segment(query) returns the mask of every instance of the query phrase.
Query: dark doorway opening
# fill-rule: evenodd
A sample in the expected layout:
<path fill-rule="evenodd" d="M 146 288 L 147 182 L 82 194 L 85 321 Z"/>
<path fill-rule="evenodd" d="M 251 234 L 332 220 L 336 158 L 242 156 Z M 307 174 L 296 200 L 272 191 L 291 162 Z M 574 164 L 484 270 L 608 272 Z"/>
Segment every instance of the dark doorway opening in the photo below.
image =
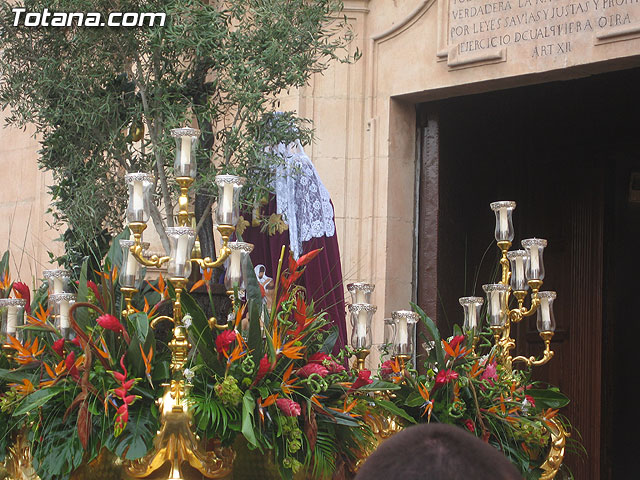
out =
<path fill-rule="evenodd" d="M 518 205 L 513 215 L 516 234 L 513 248 L 518 248 L 522 239 L 535 236 L 549 240 L 545 255 L 546 274 L 544 290 L 557 290 L 556 317 L 559 327 L 552 346 L 557 354 L 549 364 L 536 370 L 536 378 L 554 383 L 573 399 L 564 412 L 581 434 L 587 457 L 568 454 L 567 461 L 577 479 L 617 479 L 635 471 L 634 453 L 637 443 L 633 420 L 637 402 L 633 392 L 638 375 L 636 364 L 640 314 L 634 303 L 639 286 L 640 191 L 640 150 L 640 68 L 577 79 L 431 102 L 418 107 L 419 158 L 421 171 L 418 246 L 418 301 L 446 332 L 462 320 L 458 297 L 482 294 L 482 284 L 495 282 L 498 250 L 493 241 L 494 218 L 488 203 L 497 200 L 515 200 Z M 516 328 L 517 354 L 538 354 L 542 347 L 533 320 Z"/>

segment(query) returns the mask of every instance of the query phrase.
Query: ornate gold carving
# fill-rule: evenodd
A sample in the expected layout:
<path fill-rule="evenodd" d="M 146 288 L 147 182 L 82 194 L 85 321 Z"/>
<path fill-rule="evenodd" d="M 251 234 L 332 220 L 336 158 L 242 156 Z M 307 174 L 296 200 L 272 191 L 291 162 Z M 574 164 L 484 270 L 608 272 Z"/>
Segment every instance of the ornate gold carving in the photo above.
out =
<path fill-rule="evenodd" d="M 552 419 L 550 422 L 551 440 L 551 447 L 547 458 L 541 467 L 543 473 L 540 477 L 540 480 L 549 480 L 554 479 L 559 470 L 562 465 L 564 459 L 566 440 L 570 435 L 564 428 L 560 422 Z"/>

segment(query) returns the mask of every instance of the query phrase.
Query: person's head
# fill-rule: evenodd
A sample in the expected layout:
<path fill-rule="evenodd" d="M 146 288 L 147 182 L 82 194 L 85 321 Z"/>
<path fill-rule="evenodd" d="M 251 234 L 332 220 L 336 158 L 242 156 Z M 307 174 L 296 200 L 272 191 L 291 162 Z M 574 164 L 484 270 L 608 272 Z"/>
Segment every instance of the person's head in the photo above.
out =
<path fill-rule="evenodd" d="M 450 425 L 433 423 L 417 425 L 403 430 L 382 443 L 369 457 L 358 471 L 355 480 L 391 480 L 395 479 L 410 480 L 416 479 L 425 480 L 521 480 L 522 477 L 516 468 L 500 451 L 461 428 Z"/>

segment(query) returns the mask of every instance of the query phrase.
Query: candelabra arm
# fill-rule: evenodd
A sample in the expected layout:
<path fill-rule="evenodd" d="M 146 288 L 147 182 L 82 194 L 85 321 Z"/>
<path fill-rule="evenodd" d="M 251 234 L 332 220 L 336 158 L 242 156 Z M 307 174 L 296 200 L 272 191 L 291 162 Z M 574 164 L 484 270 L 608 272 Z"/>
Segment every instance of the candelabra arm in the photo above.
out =
<path fill-rule="evenodd" d="M 367 357 L 370 353 L 370 349 L 361 348 L 363 349 L 358 350 L 355 355 L 356 357 L 356 364 L 358 371 L 361 371 L 365 369 L 365 361 Z"/>
<path fill-rule="evenodd" d="M 193 178 L 189 177 L 177 177 L 176 180 L 180 187 L 180 196 L 178 202 L 179 209 L 178 218 L 178 222 L 180 226 L 187 226 L 189 223 L 189 196 L 188 191 L 194 180 Z"/>
<path fill-rule="evenodd" d="M 549 362 L 554 356 L 554 352 L 550 348 L 550 343 L 553 336 L 555 332 L 548 331 L 540 332 L 540 336 L 543 340 L 545 345 L 542 357 L 539 359 L 533 356 L 530 357 L 518 356 L 512 359 L 512 362 L 520 361 L 526 363 L 527 366 L 540 366 L 545 364 Z"/>
<path fill-rule="evenodd" d="M 148 258 L 145 258 L 142 253 L 142 245 L 136 239 L 136 243 L 130 247 L 130 251 L 133 257 L 141 264 L 148 267 L 155 267 L 159 268 L 170 260 L 170 257 L 168 256 L 159 257 L 155 254 Z"/>
<path fill-rule="evenodd" d="M 218 257 L 215 261 L 208 257 L 202 259 L 194 258 L 190 260 L 197 264 L 202 268 L 216 268 L 221 266 L 229 256 L 231 254 L 231 250 L 228 246 L 229 239 L 235 230 L 235 228 L 231 225 L 220 225 L 217 227 L 222 237 L 222 245 L 219 252 Z"/>

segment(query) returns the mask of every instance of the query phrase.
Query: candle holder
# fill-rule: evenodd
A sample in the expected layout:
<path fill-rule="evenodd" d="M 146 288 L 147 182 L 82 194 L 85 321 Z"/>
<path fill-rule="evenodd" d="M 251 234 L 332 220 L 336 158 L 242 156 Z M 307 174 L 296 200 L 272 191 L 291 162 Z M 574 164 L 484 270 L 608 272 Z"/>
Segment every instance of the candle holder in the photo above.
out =
<path fill-rule="evenodd" d="M 17 327 L 21 327 L 24 323 L 24 311 L 26 304 L 26 300 L 15 298 L 0 298 L 0 313 L 1 331 L 3 344 L 6 344 L 9 335 L 20 340 L 22 339 L 22 331 Z"/>
<path fill-rule="evenodd" d="M 352 304 L 371 304 L 371 295 L 375 288 L 376 285 L 362 282 L 355 282 L 347 285 L 347 290 L 352 295 Z"/>
<path fill-rule="evenodd" d="M 63 338 L 71 340 L 75 336 L 70 324 L 70 316 L 69 312 L 71 308 L 76 301 L 76 295 L 68 293 L 58 293 L 50 295 L 48 299 L 49 305 L 52 309 L 52 313 L 54 325 L 60 332 Z"/>
<path fill-rule="evenodd" d="M 43 270 L 43 277 L 47 280 L 48 288 L 48 295 L 56 293 L 63 293 L 67 292 L 70 277 L 70 273 L 68 270 L 60 269 L 54 269 L 50 270 Z"/>
<path fill-rule="evenodd" d="M 238 295 L 238 299 L 242 301 L 245 297 L 246 287 L 243 267 L 249 254 L 253 251 L 254 245 L 250 243 L 242 242 L 229 242 L 228 246 L 230 250 L 230 254 L 226 262 L 226 270 L 224 280 L 224 284 L 227 290 L 226 292 L 232 303 L 232 307 L 228 318 L 232 321 L 236 305 L 236 290 Z"/>
<path fill-rule="evenodd" d="M 481 321 L 481 309 L 484 303 L 484 299 L 481 297 L 473 297 L 463 297 L 459 299 L 459 303 L 463 307 L 464 315 L 463 332 L 472 336 L 472 351 L 475 351 L 475 347 L 479 339 L 478 334 Z"/>
<path fill-rule="evenodd" d="M 416 325 L 419 319 L 419 315 L 415 312 L 407 310 L 401 310 L 392 312 L 392 319 L 395 325 L 394 353 L 395 357 L 406 362 L 414 356 L 415 350 L 415 333 Z"/>
<path fill-rule="evenodd" d="M 356 353 L 356 366 L 358 370 L 364 370 L 366 357 L 370 354 L 370 350 L 372 345 L 371 325 L 373 314 L 378 310 L 375 305 L 358 303 L 349 305 L 349 310 L 351 317 L 352 330 L 351 341 L 351 345 Z"/>

